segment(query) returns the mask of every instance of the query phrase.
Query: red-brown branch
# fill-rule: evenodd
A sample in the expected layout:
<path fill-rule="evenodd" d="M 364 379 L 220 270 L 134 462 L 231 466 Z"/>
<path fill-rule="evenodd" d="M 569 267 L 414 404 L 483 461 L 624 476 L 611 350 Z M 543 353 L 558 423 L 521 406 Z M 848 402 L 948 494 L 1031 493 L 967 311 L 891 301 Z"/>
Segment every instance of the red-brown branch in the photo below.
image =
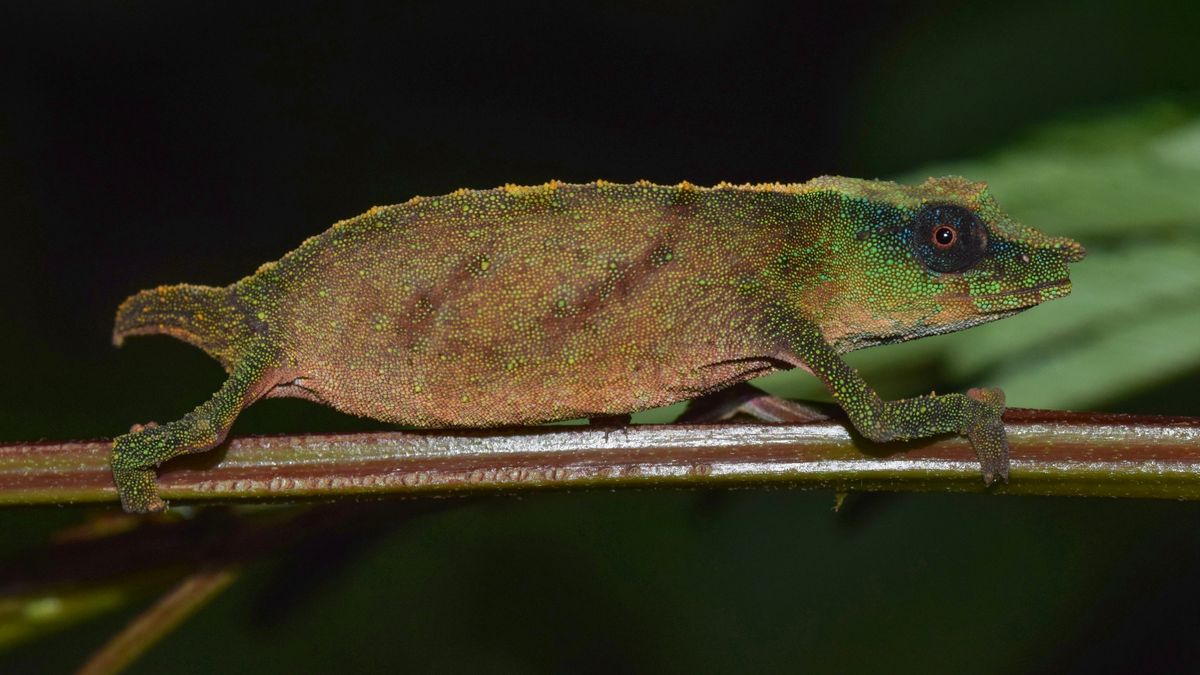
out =
<path fill-rule="evenodd" d="M 776 484 L 842 490 L 985 491 L 972 449 L 962 438 L 948 437 L 925 443 L 874 445 L 851 434 L 840 419 L 798 424 L 706 424 L 638 425 L 609 429 L 591 426 L 526 428 L 500 431 L 453 431 L 328 434 L 241 437 L 228 442 L 226 450 L 167 463 L 159 480 L 163 496 L 178 501 L 266 501 L 362 495 L 428 495 L 556 489 L 636 487 L 695 487 Z M 995 493 L 1200 499 L 1200 419 L 1022 410 L 1010 410 L 1005 418 L 1012 449 L 1010 483 L 989 488 Z M 108 441 L 0 445 L 0 504 L 111 503 L 116 501 L 107 464 Z"/>

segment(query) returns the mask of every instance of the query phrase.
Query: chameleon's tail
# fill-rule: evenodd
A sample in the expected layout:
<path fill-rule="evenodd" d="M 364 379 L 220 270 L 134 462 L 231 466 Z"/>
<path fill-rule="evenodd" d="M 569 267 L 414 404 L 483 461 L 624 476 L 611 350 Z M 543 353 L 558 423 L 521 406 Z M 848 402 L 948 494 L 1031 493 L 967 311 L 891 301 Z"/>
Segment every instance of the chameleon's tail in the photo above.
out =
<path fill-rule="evenodd" d="M 232 303 L 230 289 L 184 284 L 144 290 L 126 299 L 118 308 L 113 333 L 113 343 L 121 347 L 125 337 L 133 335 L 166 334 L 201 348 L 219 361 L 229 370 L 251 332 L 244 315 Z"/>

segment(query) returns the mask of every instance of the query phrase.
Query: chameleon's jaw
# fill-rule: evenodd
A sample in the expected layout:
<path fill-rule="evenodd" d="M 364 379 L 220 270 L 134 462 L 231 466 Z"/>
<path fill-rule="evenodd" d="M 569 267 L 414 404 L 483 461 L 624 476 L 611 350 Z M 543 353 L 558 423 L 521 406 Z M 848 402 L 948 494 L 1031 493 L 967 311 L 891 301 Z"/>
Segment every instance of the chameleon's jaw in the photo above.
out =
<path fill-rule="evenodd" d="M 1035 306 L 1049 300 L 1066 296 L 1071 293 L 1072 287 L 1069 278 L 1044 282 L 1022 289 L 998 293 L 976 295 L 971 297 L 971 301 L 976 310 L 987 315 L 1012 313 Z"/>
<path fill-rule="evenodd" d="M 1038 287 L 1036 291 L 1040 297 L 1039 302 L 1045 301 L 1069 295 L 1072 290 L 1072 285 L 1069 279 L 1057 282 L 1044 284 Z"/>
<path fill-rule="evenodd" d="M 970 327 L 1015 315 L 1048 300 L 1068 295 L 1071 291 L 1070 280 L 1059 280 L 1037 285 L 1021 290 L 971 296 L 958 295 L 952 298 L 943 298 L 945 312 L 924 325 L 909 329 L 908 333 L 896 339 L 878 339 L 855 345 L 855 348 L 959 331 Z"/>

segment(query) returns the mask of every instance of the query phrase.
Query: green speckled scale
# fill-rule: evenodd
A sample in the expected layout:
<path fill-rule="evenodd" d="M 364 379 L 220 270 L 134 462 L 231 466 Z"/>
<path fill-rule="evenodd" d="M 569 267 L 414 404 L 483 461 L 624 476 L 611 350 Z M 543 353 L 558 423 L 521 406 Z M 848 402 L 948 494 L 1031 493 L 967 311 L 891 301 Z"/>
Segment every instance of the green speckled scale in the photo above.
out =
<path fill-rule="evenodd" d="M 154 467 L 172 456 L 214 448 L 243 408 L 262 396 L 298 396 L 362 416 L 422 427 L 511 425 L 622 414 L 706 394 L 779 368 L 802 367 L 820 376 L 863 434 L 878 441 L 951 432 L 967 434 L 980 454 L 986 480 L 1007 473 L 1007 447 L 999 420 L 1004 397 L 991 389 L 883 403 L 838 355 L 853 349 L 951 331 L 999 318 L 1069 292 L 1067 263 L 1083 258 L 1079 244 L 1022 227 L 1000 211 L 984 185 L 959 178 L 932 179 L 918 186 L 824 176 L 803 184 L 699 187 L 604 183 L 470 190 L 378 208 L 336 225 L 230 287 L 169 286 L 133 295 L 118 311 L 114 340 L 133 334 L 168 333 L 201 347 L 221 361 L 231 376 L 216 396 L 182 419 L 162 426 L 139 427 L 114 441 L 113 473 L 126 510 L 147 511 L 166 507 L 154 490 Z"/>

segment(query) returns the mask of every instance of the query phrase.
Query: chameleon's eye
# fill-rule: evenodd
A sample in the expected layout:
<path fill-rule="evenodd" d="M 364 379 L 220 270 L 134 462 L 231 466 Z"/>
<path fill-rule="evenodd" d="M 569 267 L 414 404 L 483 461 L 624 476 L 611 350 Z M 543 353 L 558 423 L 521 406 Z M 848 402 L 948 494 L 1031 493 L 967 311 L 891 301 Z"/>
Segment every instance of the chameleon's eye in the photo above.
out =
<path fill-rule="evenodd" d="M 957 205 L 947 204 L 932 204 L 924 207 L 915 218 L 912 243 L 916 257 L 930 270 L 945 273 L 965 271 L 979 261 L 987 250 L 987 230 L 979 218 L 970 210 Z"/>

